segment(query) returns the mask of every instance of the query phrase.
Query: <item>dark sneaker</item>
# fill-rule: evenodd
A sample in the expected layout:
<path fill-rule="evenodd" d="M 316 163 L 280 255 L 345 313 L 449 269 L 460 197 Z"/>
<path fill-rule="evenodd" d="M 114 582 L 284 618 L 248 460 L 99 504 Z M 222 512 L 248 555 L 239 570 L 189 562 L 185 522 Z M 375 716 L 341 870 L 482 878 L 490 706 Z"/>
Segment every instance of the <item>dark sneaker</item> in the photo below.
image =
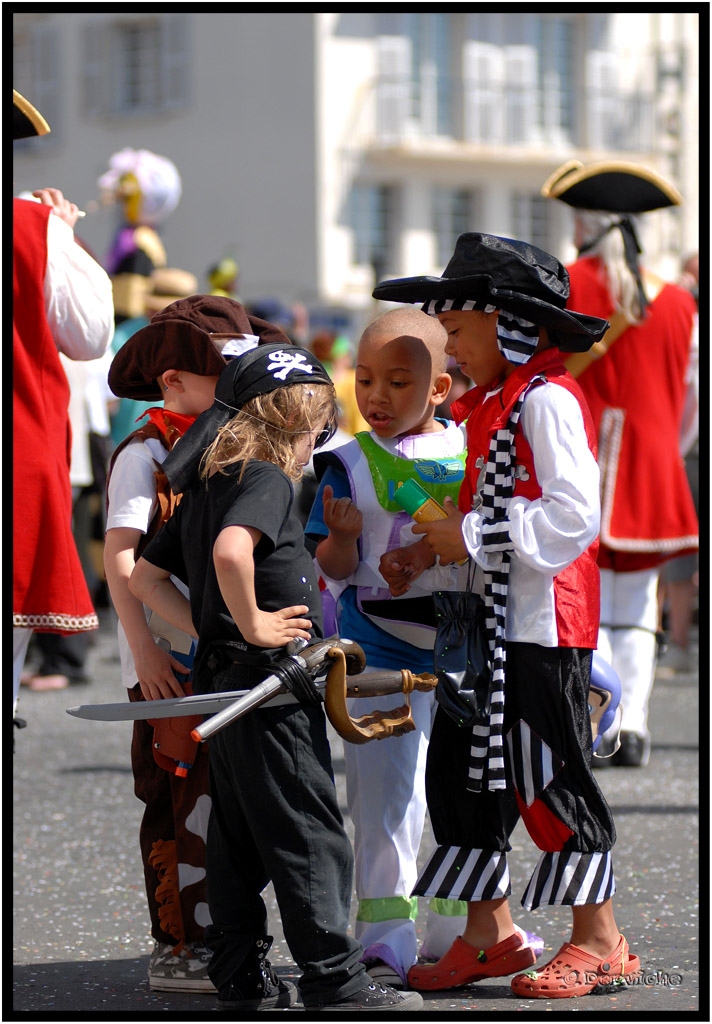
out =
<path fill-rule="evenodd" d="M 620 747 L 616 756 L 617 764 L 621 766 L 646 767 L 649 763 L 651 744 L 649 735 L 632 732 L 620 732 Z"/>
<path fill-rule="evenodd" d="M 312 1005 L 304 1007 L 307 1012 L 316 1011 L 349 1011 L 370 1010 L 415 1012 L 421 1010 L 423 1006 L 423 998 L 419 993 L 414 991 L 400 992 L 390 987 L 374 982 L 367 987 L 340 1001 L 323 1005 Z"/>
<path fill-rule="evenodd" d="M 292 1007 L 298 1000 L 297 988 L 291 983 L 275 978 L 275 983 L 265 987 L 264 994 L 237 988 L 232 985 L 218 993 L 217 1010 L 259 1011 Z"/>
<path fill-rule="evenodd" d="M 297 989 L 293 984 L 278 979 L 270 962 L 266 957 L 272 943 L 272 938 L 268 936 L 257 941 L 253 952 L 229 985 L 218 991 L 217 1010 L 257 1011 L 287 1008 L 297 1002 L 298 996 Z"/>
<path fill-rule="evenodd" d="M 184 946 L 178 953 L 174 953 L 172 945 L 155 942 L 148 969 L 149 986 L 152 991 L 202 992 L 215 994 L 215 988 L 208 975 L 208 967 L 212 954 L 211 950 L 203 944 L 197 943 Z"/>

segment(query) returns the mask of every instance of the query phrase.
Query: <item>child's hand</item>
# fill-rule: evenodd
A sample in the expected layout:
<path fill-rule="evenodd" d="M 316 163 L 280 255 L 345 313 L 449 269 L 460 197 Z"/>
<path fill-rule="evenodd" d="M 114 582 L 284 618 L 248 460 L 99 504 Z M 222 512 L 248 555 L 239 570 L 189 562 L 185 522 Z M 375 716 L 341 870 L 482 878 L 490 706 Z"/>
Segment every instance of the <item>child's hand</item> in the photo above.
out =
<path fill-rule="evenodd" d="M 173 671 L 186 675 L 190 673 L 190 669 L 173 657 L 156 643 L 150 636 L 134 654 L 135 670 L 144 700 L 156 700 L 184 696 L 184 691 Z"/>
<path fill-rule="evenodd" d="M 414 535 L 424 534 L 434 553 L 440 556 L 441 564 L 450 564 L 467 558 L 469 554 L 462 535 L 462 523 L 464 516 L 455 505 L 449 496 L 444 499 L 443 506 L 449 518 L 425 523 L 417 523 L 411 528 Z"/>
<path fill-rule="evenodd" d="M 362 533 L 363 517 L 361 512 L 348 496 L 335 499 L 331 485 L 325 485 L 323 492 L 323 515 L 324 523 L 331 534 L 337 534 L 343 541 L 352 541 L 358 539 Z"/>
<path fill-rule="evenodd" d="M 271 648 L 283 646 L 296 637 L 311 640 L 310 628 L 312 624 L 311 619 L 300 617 L 309 611 L 308 606 L 290 606 L 274 612 L 267 612 L 257 609 L 254 615 L 249 623 L 240 623 L 240 628 L 244 637 L 248 642 L 257 646 Z"/>
<path fill-rule="evenodd" d="M 381 556 L 379 567 L 381 574 L 389 585 L 390 593 L 394 596 L 400 596 L 408 591 L 412 582 L 435 563 L 435 555 L 425 539 L 416 544 L 394 549 Z"/>
<path fill-rule="evenodd" d="M 407 561 L 407 548 L 399 548 L 385 553 L 380 559 L 379 569 L 389 587 L 390 593 L 394 596 L 399 596 L 408 591 L 410 587 L 410 581 L 413 577 L 414 569 Z"/>

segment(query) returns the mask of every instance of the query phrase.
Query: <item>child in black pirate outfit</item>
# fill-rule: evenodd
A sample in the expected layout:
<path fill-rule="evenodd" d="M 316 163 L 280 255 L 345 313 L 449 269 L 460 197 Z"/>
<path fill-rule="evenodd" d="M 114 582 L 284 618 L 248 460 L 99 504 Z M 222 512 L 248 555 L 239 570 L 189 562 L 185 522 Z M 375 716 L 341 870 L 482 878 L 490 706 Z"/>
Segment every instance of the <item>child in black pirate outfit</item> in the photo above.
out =
<path fill-rule="evenodd" d="M 193 637 L 159 625 L 127 587 L 137 557 L 176 505 L 161 466 L 169 451 L 200 413 L 212 404 L 217 380 L 228 361 L 262 341 L 289 341 L 276 326 L 248 316 L 241 304 L 227 298 L 196 294 L 169 304 L 154 315 L 149 324 L 129 338 L 111 362 L 108 384 L 117 396 L 156 403 L 141 418 L 141 424 L 114 450 L 109 473 L 104 565 L 113 603 L 117 613 L 122 679 L 132 700 L 152 700 L 183 695 L 194 646 Z M 215 993 L 206 969 L 211 954 L 204 941 L 204 927 L 210 923 L 205 887 L 205 840 L 210 807 L 207 747 L 194 742 L 189 734 L 197 722 L 186 718 L 134 722 L 131 752 L 135 794 L 145 804 L 139 836 L 154 947 L 147 972 L 151 990 Z"/>
<path fill-rule="evenodd" d="M 291 639 L 321 637 L 321 603 L 313 564 L 294 505 L 294 487 L 315 446 L 328 438 L 336 409 L 333 385 L 321 364 L 309 352 L 293 346 L 262 345 L 229 364 L 218 381 L 214 405 L 200 416 L 163 464 L 174 492 L 183 494 L 179 506 L 136 564 L 130 583 L 131 591 L 177 627 L 199 636 L 194 673 L 196 692 L 252 687 L 271 674 Z M 354 859 L 337 802 L 323 709 L 307 702 L 260 709 L 234 721 L 209 739 L 212 807 L 207 844 L 207 887 L 212 923 L 205 936 L 214 953 L 209 969 L 221 1009 L 248 1010 L 288 1007 L 296 1000 L 295 987 L 278 980 L 265 956 L 271 944 L 262 890 L 272 880 L 289 949 L 302 971 L 299 987 L 305 1009 L 420 1009 L 423 999 L 416 993 L 400 993 L 372 982 L 361 962 L 362 946 L 347 934 Z M 170 581 L 171 572 L 189 585 L 190 603 Z"/>
<path fill-rule="evenodd" d="M 457 507 L 445 498 L 448 519 L 414 526 L 413 533 L 426 535 L 434 557 L 446 563 L 469 556 L 477 565 L 476 590 L 484 595 L 492 669 L 491 710 L 482 723 L 464 727 L 438 706 L 429 749 L 426 776 L 427 800 L 437 846 L 415 885 L 415 895 L 468 900 L 467 928 L 438 962 L 413 966 L 407 978 L 411 987 L 422 990 L 446 989 L 526 970 L 512 980 L 512 992 L 524 998 L 556 998 L 584 995 L 601 983 L 635 973 L 641 966 L 615 924 L 611 903 L 615 888 L 610 852 L 616 837 L 611 813 L 591 771 L 592 739 L 587 703 L 593 650 L 596 646 L 599 615 L 599 583 L 596 556 L 600 509 L 595 430 L 581 389 L 562 364 L 560 351 L 585 351 L 606 332 L 607 321 L 567 310 L 568 274 L 555 258 L 527 243 L 478 233 L 463 234 L 441 278 L 421 277 L 383 282 L 373 292 L 377 299 L 419 303 L 448 330 L 447 351 L 476 386 L 451 406 L 457 422 L 467 421 L 467 465 Z M 573 910 L 573 934 L 550 962 L 533 972 L 534 955 L 515 930 L 509 907 L 508 839 L 520 815 L 542 854 L 522 900 L 526 909 L 565 904 Z M 392 587 L 400 586 L 399 571 L 385 560 L 381 569 Z"/>

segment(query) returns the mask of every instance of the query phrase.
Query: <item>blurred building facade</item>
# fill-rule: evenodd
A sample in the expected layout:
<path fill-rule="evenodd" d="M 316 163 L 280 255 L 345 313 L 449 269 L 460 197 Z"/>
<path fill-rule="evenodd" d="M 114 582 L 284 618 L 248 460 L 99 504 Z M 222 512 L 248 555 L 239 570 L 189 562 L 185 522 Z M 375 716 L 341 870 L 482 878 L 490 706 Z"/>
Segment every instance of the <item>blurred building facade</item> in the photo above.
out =
<path fill-rule="evenodd" d="M 682 208 L 661 212 L 643 243 L 655 270 L 676 278 L 683 257 L 699 247 L 699 38 L 708 36 L 708 5 L 663 13 L 603 13 L 583 4 L 569 12 L 534 6 L 530 12 L 380 13 L 213 13 L 128 10 L 13 14 L 13 85 L 40 109 L 53 129 L 47 138 L 15 144 L 13 192 L 54 184 L 89 212 L 78 229 L 99 256 L 108 249 L 115 213 L 98 205 L 97 180 L 112 153 L 125 146 L 150 149 L 175 161 L 183 182 L 183 197 L 162 236 L 171 262 L 194 272 L 206 289 L 206 269 L 228 252 L 240 264 L 240 297 L 247 301 L 270 295 L 317 310 L 332 309 L 356 320 L 374 314 L 370 293 L 375 279 L 441 272 L 461 231 L 478 230 L 527 239 L 567 260 L 573 258 L 569 208 L 540 198 L 541 183 L 564 160 L 624 159 L 646 163 L 671 179 L 686 199 Z"/>

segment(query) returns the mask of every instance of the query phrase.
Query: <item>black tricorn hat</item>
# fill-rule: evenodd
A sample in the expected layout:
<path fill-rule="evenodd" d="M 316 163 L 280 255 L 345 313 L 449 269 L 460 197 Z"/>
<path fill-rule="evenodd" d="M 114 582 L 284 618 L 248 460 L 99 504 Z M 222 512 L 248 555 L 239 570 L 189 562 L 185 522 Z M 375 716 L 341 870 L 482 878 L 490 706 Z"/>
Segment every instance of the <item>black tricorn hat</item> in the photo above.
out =
<path fill-rule="evenodd" d="M 374 298 L 397 302 L 423 303 L 433 299 L 472 300 L 484 301 L 496 308 L 519 316 L 547 329 L 553 342 L 564 352 L 586 351 L 603 336 L 608 327 L 607 320 L 565 309 L 569 293 L 569 276 L 564 266 L 552 255 L 527 242 L 481 233 L 466 233 L 459 236 L 454 253 L 441 277 L 422 276 L 386 281 L 377 285 L 373 292 Z"/>
<path fill-rule="evenodd" d="M 677 189 L 654 170 L 635 163 L 620 161 L 605 161 L 593 163 L 586 167 L 578 160 L 569 160 L 553 172 L 541 188 L 541 195 L 547 198 L 556 198 L 577 209 L 618 213 L 639 214 L 667 207 L 679 205 L 684 201 Z"/>
<path fill-rule="evenodd" d="M 153 315 L 149 323 L 129 337 L 113 358 L 108 375 L 109 388 L 119 397 L 148 401 L 161 401 L 163 396 L 156 380 L 166 369 L 178 369 L 204 376 L 219 376 L 225 368 L 227 360 L 221 351 L 229 340 L 239 338 L 252 338 L 252 345 L 268 343 L 291 344 L 288 337 L 276 326 L 248 314 L 241 303 L 224 296 L 196 294 L 173 302 Z"/>
<path fill-rule="evenodd" d="M 35 107 L 20 93 L 13 89 L 13 141 L 43 135 L 49 133 L 51 129 L 48 123 Z"/>

